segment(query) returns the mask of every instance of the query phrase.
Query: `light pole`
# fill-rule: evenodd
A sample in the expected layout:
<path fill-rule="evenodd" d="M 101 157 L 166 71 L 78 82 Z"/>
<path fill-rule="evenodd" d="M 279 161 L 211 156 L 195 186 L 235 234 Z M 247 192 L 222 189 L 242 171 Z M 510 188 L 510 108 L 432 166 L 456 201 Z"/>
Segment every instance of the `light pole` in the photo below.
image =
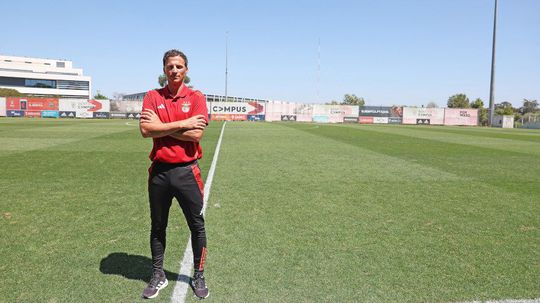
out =
<path fill-rule="evenodd" d="M 228 86 L 228 82 L 227 84 L 228 78 L 228 30 L 226 33 L 226 37 L 225 54 L 225 102 L 227 102 L 228 96 L 228 91 L 227 93 Z"/>
<path fill-rule="evenodd" d="M 493 29 L 492 53 L 491 72 L 490 89 L 489 106 L 490 104 L 489 122 L 489 126 L 493 126 L 492 125 L 494 114 L 494 89 L 495 67 L 495 56 L 496 36 L 497 14 L 497 8 L 498 0 L 495 0 L 494 18 Z"/>

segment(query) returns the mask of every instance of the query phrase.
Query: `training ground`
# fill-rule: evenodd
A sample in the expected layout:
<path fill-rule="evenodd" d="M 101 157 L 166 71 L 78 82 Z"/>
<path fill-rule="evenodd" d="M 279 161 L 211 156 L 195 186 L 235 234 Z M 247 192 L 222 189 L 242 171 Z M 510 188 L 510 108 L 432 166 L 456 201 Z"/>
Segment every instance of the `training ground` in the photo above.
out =
<path fill-rule="evenodd" d="M 247 122 L 226 122 L 206 211 L 209 252 L 205 269 L 211 295 L 206 302 L 463 302 L 497 300 L 522 300 L 540 298 L 540 132 L 536 130 L 466 127 Z M 140 137 L 136 121 L 116 120 L 63 120 L 0 118 L 0 276 L 0 302 L 144 302 L 140 297 L 150 275 L 149 228 L 150 224 L 146 187 L 151 140 Z M 188 239 L 188 230 L 179 207 L 174 203 L 170 215 L 165 266 L 170 283 L 153 302 L 170 302 L 175 287 L 186 279 L 178 274 Z M 202 142 L 204 151 L 201 167 L 206 180 L 223 123 L 212 121 Z M 185 302 L 196 301 L 189 288 Z"/>

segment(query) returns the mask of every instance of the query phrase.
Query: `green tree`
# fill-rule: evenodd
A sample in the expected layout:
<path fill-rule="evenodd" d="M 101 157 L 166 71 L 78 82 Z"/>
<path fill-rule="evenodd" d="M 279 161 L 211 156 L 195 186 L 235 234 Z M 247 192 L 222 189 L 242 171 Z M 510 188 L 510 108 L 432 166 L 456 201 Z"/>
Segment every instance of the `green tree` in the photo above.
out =
<path fill-rule="evenodd" d="M 488 114 L 488 109 L 481 107 L 477 109 L 479 110 L 478 111 L 479 121 L 480 125 L 485 126 L 489 125 L 488 124 L 489 117 Z"/>
<path fill-rule="evenodd" d="M 472 108 L 479 109 L 484 107 L 484 105 L 483 101 L 479 98 L 475 99 L 472 103 L 471 101 L 470 106 Z"/>
<path fill-rule="evenodd" d="M 436 103 L 432 101 L 430 101 L 427 105 L 426 107 L 429 108 L 438 108 L 438 107 L 437 103 Z"/>
<path fill-rule="evenodd" d="M 3 97 L 24 97 L 25 95 L 14 89 L 0 88 L 0 96 Z"/>
<path fill-rule="evenodd" d="M 96 94 L 95 96 L 94 94 L 94 99 L 99 100 L 99 99 L 104 100 L 108 100 L 109 98 L 101 94 L 99 90 L 98 90 Z"/>
<path fill-rule="evenodd" d="M 339 103 L 337 101 L 333 100 L 324 104 L 329 105 L 339 105 Z"/>
<path fill-rule="evenodd" d="M 511 103 L 505 101 L 499 104 L 495 104 L 494 107 L 495 109 L 495 113 L 498 115 L 514 115 L 515 110 L 513 108 Z"/>
<path fill-rule="evenodd" d="M 161 74 L 158 78 L 158 82 L 161 87 L 164 87 L 167 83 L 167 78 L 165 74 Z M 189 76 L 187 74 L 184 78 L 184 84 L 189 84 L 191 80 Z"/>
<path fill-rule="evenodd" d="M 165 74 L 161 74 L 161 76 L 160 74 L 158 78 L 158 82 L 160 86 L 160 87 L 164 87 L 167 83 L 167 78 Z"/>
<path fill-rule="evenodd" d="M 447 104 L 448 108 L 469 108 L 469 101 L 468 97 L 464 94 L 455 94 L 449 98 Z"/>
<path fill-rule="evenodd" d="M 479 123 L 483 126 L 487 126 L 489 117 L 488 116 L 488 109 L 484 108 L 484 104 L 482 100 L 478 98 L 476 99 L 470 103 L 470 107 L 478 110 Z"/>
<path fill-rule="evenodd" d="M 535 113 L 537 110 L 538 112 L 538 107 L 539 105 L 537 100 L 535 100 L 523 99 L 523 105 L 519 110 L 520 114 Z"/>
<path fill-rule="evenodd" d="M 341 105 L 356 105 L 363 106 L 365 105 L 365 101 L 362 97 L 358 97 L 354 94 L 345 94 L 343 100 L 343 102 L 341 102 Z"/>

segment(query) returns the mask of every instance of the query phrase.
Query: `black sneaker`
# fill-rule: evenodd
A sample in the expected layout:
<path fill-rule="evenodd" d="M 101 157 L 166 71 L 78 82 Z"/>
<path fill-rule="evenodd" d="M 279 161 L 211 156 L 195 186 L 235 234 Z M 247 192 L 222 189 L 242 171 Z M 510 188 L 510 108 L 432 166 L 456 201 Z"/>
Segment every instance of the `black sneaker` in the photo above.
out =
<path fill-rule="evenodd" d="M 160 290 L 164 288 L 168 285 L 168 280 L 167 280 L 163 271 L 154 271 L 152 275 L 152 277 L 146 288 L 145 288 L 143 292 L 142 297 L 146 299 L 150 299 L 154 298 L 158 296 Z"/>
<path fill-rule="evenodd" d="M 200 273 L 195 273 L 194 277 L 191 280 L 191 286 L 196 297 L 200 299 L 204 299 L 208 297 L 209 295 L 209 291 L 206 285 L 204 276 Z"/>

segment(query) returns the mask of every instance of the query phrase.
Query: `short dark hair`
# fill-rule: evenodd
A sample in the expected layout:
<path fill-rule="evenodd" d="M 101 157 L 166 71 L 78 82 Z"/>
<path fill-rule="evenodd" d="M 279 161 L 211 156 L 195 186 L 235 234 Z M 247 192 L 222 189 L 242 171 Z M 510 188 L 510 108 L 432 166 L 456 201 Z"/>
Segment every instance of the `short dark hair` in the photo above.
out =
<path fill-rule="evenodd" d="M 163 57 L 163 66 L 165 67 L 167 61 L 169 57 L 174 57 L 179 56 L 183 58 L 186 68 L 188 65 L 188 60 L 185 54 L 182 52 L 176 49 L 173 49 L 166 51 Z"/>

